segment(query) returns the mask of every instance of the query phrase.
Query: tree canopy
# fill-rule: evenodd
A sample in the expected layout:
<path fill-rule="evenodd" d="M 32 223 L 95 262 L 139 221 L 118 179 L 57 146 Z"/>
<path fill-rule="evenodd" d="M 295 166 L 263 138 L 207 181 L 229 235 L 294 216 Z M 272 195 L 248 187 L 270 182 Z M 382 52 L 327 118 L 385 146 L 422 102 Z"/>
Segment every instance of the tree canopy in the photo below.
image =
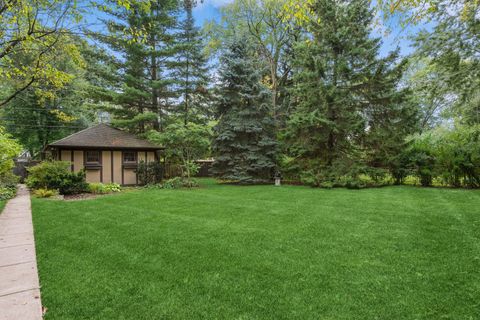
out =
<path fill-rule="evenodd" d="M 96 122 L 104 122 L 169 146 L 161 159 L 180 166 L 185 177 L 194 174 L 194 161 L 201 157 L 213 157 L 216 175 L 226 180 L 247 183 L 266 182 L 279 173 L 286 179 L 316 186 L 360 186 L 401 183 L 411 176 L 426 185 L 434 183 L 472 187 L 478 185 L 477 156 L 478 126 L 480 122 L 480 49 L 479 28 L 480 2 L 463 0 L 334 0 L 234 0 L 220 8 L 219 15 L 201 26 L 194 11 L 203 1 L 183 0 L 123 0 L 89 1 L 22 0 L 2 2 L 0 6 L 0 88 L 0 118 L 4 136 L 13 137 L 35 156 L 41 157 L 46 144 Z M 407 54 L 392 46 L 388 53 L 385 43 L 387 35 L 379 32 L 379 22 L 398 32 L 407 32 L 412 50 Z M 451 149 L 441 147 L 441 139 L 451 141 Z"/>

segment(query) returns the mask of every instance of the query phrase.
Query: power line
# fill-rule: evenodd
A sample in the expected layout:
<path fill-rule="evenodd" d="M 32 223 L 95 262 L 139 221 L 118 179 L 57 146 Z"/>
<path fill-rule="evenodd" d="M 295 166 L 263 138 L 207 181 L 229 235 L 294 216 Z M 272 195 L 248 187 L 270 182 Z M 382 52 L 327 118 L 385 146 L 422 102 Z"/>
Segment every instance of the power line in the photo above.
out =
<path fill-rule="evenodd" d="M 20 127 L 25 128 L 53 128 L 76 129 L 84 129 L 87 127 L 81 126 L 64 126 L 46 125 L 37 125 L 19 124 L 10 124 L 10 126 Z M 7 125 L 8 127 L 8 124 Z"/>
<path fill-rule="evenodd" d="M 58 121 L 59 122 L 51 121 L 47 121 L 50 119 L 47 119 L 46 123 L 42 123 L 37 121 L 34 119 L 27 121 L 22 120 L 24 119 L 6 118 L 0 118 L 0 121 L 2 121 L 16 125 L 19 124 L 26 124 L 45 125 L 55 125 L 59 124 L 66 125 L 71 126 L 69 125 L 77 126 L 81 126 L 81 124 L 80 124 L 75 121 L 70 122 L 66 122 Z"/>

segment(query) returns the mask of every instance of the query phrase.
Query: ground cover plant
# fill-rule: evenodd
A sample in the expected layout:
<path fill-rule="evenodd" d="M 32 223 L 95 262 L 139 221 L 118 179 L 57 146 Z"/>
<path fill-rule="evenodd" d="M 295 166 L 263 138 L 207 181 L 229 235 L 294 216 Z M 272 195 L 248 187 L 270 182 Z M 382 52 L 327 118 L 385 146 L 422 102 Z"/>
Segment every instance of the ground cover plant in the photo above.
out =
<path fill-rule="evenodd" d="M 219 185 L 210 180 L 202 180 L 200 188 L 171 190 L 157 189 L 141 189 L 116 196 L 78 202 L 32 199 L 33 215 L 43 304 L 48 308 L 46 320 L 61 319 L 391 319 L 473 319 L 478 316 L 480 296 L 480 191 L 474 190 L 396 186 L 364 190 L 334 189 L 329 190 L 295 186 L 243 186 Z"/>

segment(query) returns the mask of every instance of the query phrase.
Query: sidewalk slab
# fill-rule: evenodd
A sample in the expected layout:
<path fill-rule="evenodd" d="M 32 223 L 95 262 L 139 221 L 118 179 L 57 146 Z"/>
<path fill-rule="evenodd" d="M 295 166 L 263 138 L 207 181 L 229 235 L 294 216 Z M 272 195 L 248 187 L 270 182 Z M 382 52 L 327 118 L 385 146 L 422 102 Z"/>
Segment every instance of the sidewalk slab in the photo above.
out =
<path fill-rule="evenodd" d="M 28 191 L 24 185 L 19 185 L 17 196 L 9 201 L 0 215 L 0 320 L 42 320 L 42 309 L 38 273 L 36 259 L 31 211 L 30 196 Z"/>
<path fill-rule="evenodd" d="M 34 245 L 33 235 L 30 233 L 20 233 L 16 234 L 13 234 L 0 236 L 0 249 L 17 245 Z"/>
<path fill-rule="evenodd" d="M 38 289 L 36 290 L 32 290 L 15 294 L 10 296 L 9 299 L 0 299 L 0 320 L 10 320 L 14 319 L 18 320 L 29 319 L 42 319 L 38 314 L 38 306 L 40 303 L 40 293 Z"/>
<path fill-rule="evenodd" d="M 6 298 L 10 295 L 17 293 L 34 290 L 39 288 L 36 275 L 37 270 L 35 262 L 29 262 L 25 263 L 22 263 L 6 266 L 0 268 L 0 302 Z"/>
<path fill-rule="evenodd" d="M 35 252 L 35 248 L 33 244 L 28 244 L 26 245 L 15 245 L 8 247 L 4 248 L 0 248 L 0 267 L 27 262 L 36 261 Z"/>

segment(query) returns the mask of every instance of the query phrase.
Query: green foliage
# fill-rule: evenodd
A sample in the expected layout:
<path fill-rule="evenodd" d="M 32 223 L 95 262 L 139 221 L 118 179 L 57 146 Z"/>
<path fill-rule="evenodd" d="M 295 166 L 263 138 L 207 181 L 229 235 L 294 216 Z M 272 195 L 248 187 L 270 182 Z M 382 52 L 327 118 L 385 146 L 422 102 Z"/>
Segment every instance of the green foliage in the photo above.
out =
<path fill-rule="evenodd" d="M 136 170 L 140 184 L 144 185 L 148 185 L 157 184 L 161 182 L 163 178 L 164 172 L 163 167 L 161 163 L 157 161 L 150 162 L 140 161 Z"/>
<path fill-rule="evenodd" d="M 399 170 L 395 165 L 395 157 L 405 148 L 404 137 L 417 129 L 416 106 L 406 102 L 407 92 L 398 89 L 405 64 L 397 62 L 399 52 L 393 52 L 383 58 L 378 57 L 380 39 L 371 37 L 371 25 L 374 17 L 369 1 L 356 1 L 348 3 L 319 0 L 314 2 L 312 9 L 315 18 L 310 23 L 311 34 L 297 43 L 295 50 L 295 61 L 294 85 L 292 91 L 294 106 L 285 131 L 282 135 L 284 147 L 288 157 L 293 159 L 288 167 L 289 171 L 295 169 L 293 173 L 310 185 L 319 185 L 326 181 L 335 185 L 362 187 L 368 184 L 357 179 L 360 174 L 368 175 L 374 181 L 381 179 L 376 168 L 386 169 L 392 166 L 392 171 Z"/>
<path fill-rule="evenodd" d="M 78 48 L 69 41 L 67 22 L 78 21 L 79 10 L 73 1 L 41 0 L 20 0 L 12 3 L 8 2 L 2 2 L 0 17 L 0 32 L 3 40 L 0 44 L 0 80 L 2 84 L 2 91 L 0 95 L 0 106 L 5 105 L 27 88 L 33 88 L 40 96 L 50 99 L 55 97 L 56 90 L 62 88 L 72 80 L 72 75 L 58 68 L 56 64 L 52 62 L 56 60 L 59 51 L 63 51 L 78 64 L 82 63 Z"/>
<path fill-rule="evenodd" d="M 34 196 L 38 198 L 48 198 L 59 195 L 57 190 L 53 190 L 41 188 L 40 188 L 33 191 Z"/>
<path fill-rule="evenodd" d="M 273 172 L 275 167 L 276 145 L 274 134 L 274 123 L 270 113 L 270 92 L 261 82 L 262 73 L 258 63 L 251 54 L 248 41 L 244 38 L 233 38 L 220 59 L 221 64 L 220 71 L 220 83 L 216 93 L 217 99 L 216 103 L 218 122 L 214 130 L 213 150 L 215 155 L 215 161 L 211 170 L 222 180 L 232 180 L 242 183 L 258 183 L 270 180 L 273 176 Z"/>
<path fill-rule="evenodd" d="M 175 44 L 177 51 L 175 55 L 175 62 L 172 66 L 172 75 L 175 80 L 176 95 L 181 98 L 177 106 L 175 112 L 185 125 L 190 122 L 201 123 L 205 124 L 212 116 L 208 84 L 210 80 L 207 56 L 204 51 L 204 46 L 203 35 L 199 27 L 195 26 L 195 20 L 192 12 L 195 4 L 193 0 L 183 0 L 185 15 L 184 19 L 179 22 L 179 31 L 175 35 Z"/>
<path fill-rule="evenodd" d="M 182 177 L 175 177 L 162 182 L 164 183 L 150 184 L 146 185 L 145 188 L 150 189 L 174 189 L 191 188 L 198 187 L 199 185 L 198 181 L 194 179 L 190 178 Z"/>
<path fill-rule="evenodd" d="M 300 37 L 302 30 L 294 26 L 296 18 L 300 18 L 299 14 L 313 3 L 313 0 L 304 1 L 292 0 L 236 0 L 221 8 L 222 19 L 214 29 L 215 33 L 213 43 L 220 41 L 224 46 L 232 37 L 245 36 L 254 48 L 260 63 L 269 71 L 264 74 L 262 81 L 271 92 L 271 113 L 277 129 L 283 128 L 288 114 L 288 100 L 289 96 L 288 89 L 291 84 L 291 75 L 293 59 L 293 49 L 296 39 Z"/>
<path fill-rule="evenodd" d="M 436 22 L 431 31 L 423 30 L 414 36 L 414 45 L 416 49 L 414 56 L 425 64 L 419 69 L 423 73 L 419 79 L 424 85 L 417 89 L 416 93 L 427 99 L 427 107 L 434 111 L 432 116 L 439 115 L 445 119 L 456 119 L 462 123 L 471 125 L 480 123 L 480 59 L 478 53 L 480 49 L 480 41 L 478 41 L 479 25 L 480 2 L 463 0 L 443 1 L 429 1 L 434 3 L 432 17 Z"/>
<path fill-rule="evenodd" d="M 7 200 L 12 198 L 15 197 L 16 193 L 16 187 L 6 187 L 0 186 L 0 200 Z"/>
<path fill-rule="evenodd" d="M 101 183 L 91 183 L 89 184 L 88 185 L 88 192 L 95 194 L 106 194 L 119 192 L 121 191 L 121 187 L 119 184 L 115 183 L 109 183 L 105 184 Z"/>
<path fill-rule="evenodd" d="M 301 171 L 300 178 L 303 183 L 311 186 L 331 189 L 329 188 L 343 187 L 351 189 L 360 189 L 370 187 L 378 187 L 387 185 L 391 183 L 389 172 L 385 169 L 360 166 L 354 164 L 346 165 L 339 161 L 331 166 L 317 167 L 315 170 Z"/>
<path fill-rule="evenodd" d="M 9 187 L 16 188 L 16 186 L 18 183 L 20 179 L 18 176 L 14 175 L 12 171 L 8 171 L 1 174 L 0 175 L 0 187 Z"/>
<path fill-rule="evenodd" d="M 165 181 L 161 186 L 161 188 L 166 189 L 171 189 L 190 188 L 197 187 L 199 186 L 198 182 L 194 179 L 188 178 L 179 177 L 175 177 Z"/>
<path fill-rule="evenodd" d="M 407 151 L 410 161 L 410 163 L 422 185 L 427 186 L 431 186 L 435 177 L 437 178 L 445 185 L 456 187 L 480 187 L 480 125 L 468 126 L 461 125 L 450 128 L 442 127 L 412 137 L 411 145 Z"/>
<path fill-rule="evenodd" d="M 101 68 L 92 71 L 102 80 L 98 89 L 94 90 L 96 99 L 103 99 L 111 102 L 112 106 L 105 106 L 104 110 L 109 112 L 114 119 L 116 124 L 125 128 L 132 132 L 143 133 L 150 129 L 161 130 L 165 125 L 167 114 L 173 111 L 170 105 L 170 100 L 178 97 L 175 87 L 176 81 L 172 71 L 176 63 L 174 57 L 178 51 L 172 31 L 177 25 L 179 2 L 175 0 L 165 0 L 160 2 L 150 1 L 141 1 L 132 3 L 131 7 L 119 8 L 107 8 L 104 20 L 106 33 L 94 33 L 93 37 L 107 47 L 110 54 L 105 54 L 102 58 Z M 142 7 L 148 5 L 148 10 Z"/>
<path fill-rule="evenodd" d="M 10 134 L 6 133 L 3 127 L 0 127 L 0 176 L 4 175 L 12 169 L 14 165 L 13 158 L 19 155 L 21 151 L 21 147 L 16 140 L 12 138 Z"/>
<path fill-rule="evenodd" d="M 14 197 L 16 195 L 17 185 L 18 181 L 19 183 L 19 177 L 15 176 L 11 171 L 7 171 L 3 173 L 0 173 L 0 200 L 7 200 Z"/>
<path fill-rule="evenodd" d="M 59 190 L 59 193 L 63 195 L 78 194 L 87 191 L 88 185 L 85 180 L 85 171 L 80 171 L 76 173 L 69 170 L 71 165 L 69 162 L 55 161 L 45 161 L 37 165 L 28 169 L 29 175 L 26 182 L 29 187 L 33 189 L 40 189 L 38 188 Z"/>
<path fill-rule="evenodd" d="M 193 162 L 208 155 L 212 133 L 208 126 L 192 123 L 183 124 L 182 122 L 175 122 L 167 127 L 164 132 L 159 132 L 151 131 L 148 136 L 151 141 L 161 146 L 165 147 L 165 159 L 171 164 L 179 164 L 182 170 L 182 177 L 190 178 L 198 172 L 199 166 Z"/>

